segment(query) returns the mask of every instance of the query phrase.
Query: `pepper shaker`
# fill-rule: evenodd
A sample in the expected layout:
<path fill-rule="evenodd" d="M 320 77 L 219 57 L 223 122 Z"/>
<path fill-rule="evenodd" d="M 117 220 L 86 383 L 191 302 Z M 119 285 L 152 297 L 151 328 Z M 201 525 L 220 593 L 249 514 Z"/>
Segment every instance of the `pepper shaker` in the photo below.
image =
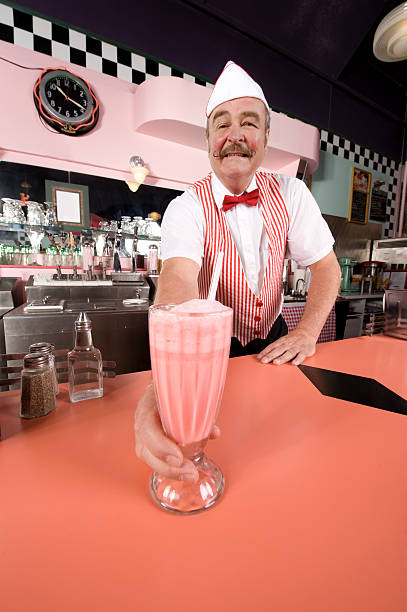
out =
<path fill-rule="evenodd" d="M 56 404 L 53 375 L 51 369 L 48 355 L 43 353 L 30 353 L 24 357 L 24 364 L 21 377 L 20 416 L 23 418 L 33 418 L 45 416 L 56 408 Z"/>
<path fill-rule="evenodd" d="M 48 356 L 53 377 L 55 393 L 58 396 L 59 390 L 56 371 L 55 358 L 54 353 L 55 347 L 53 344 L 45 342 L 41 342 L 39 343 L 35 343 L 30 345 L 29 349 L 29 353 L 42 353 Z"/>

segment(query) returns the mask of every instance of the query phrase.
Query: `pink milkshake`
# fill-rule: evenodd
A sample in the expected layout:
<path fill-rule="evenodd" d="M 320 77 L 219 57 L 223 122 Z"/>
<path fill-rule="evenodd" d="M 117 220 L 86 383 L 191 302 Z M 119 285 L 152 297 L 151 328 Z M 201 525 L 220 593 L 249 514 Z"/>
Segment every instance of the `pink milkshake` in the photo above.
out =
<path fill-rule="evenodd" d="M 208 481 L 211 461 L 203 453 L 203 448 L 214 424 L 223 390 L 228 362 L 232 329 L 232 310 L 213 300 L 203 300 L 197 299 L 178 305 L 150 307 L 149 324 L 150 352 L 154 386 L 162 424 L 167 435 L 180 445 L 185 456 L 196 462 L 201 479 L 200 467 L 202 464 L 202 478 Z M 187 504 L 182 506 L 182 510 L 170 508 L 174 511 L 190 512 L 205 509 L 204 507 L 190 508 Z M 219 469 L 215 464 L 218 473 L 215 479 L 220 477 L 223 485 L 223 478 Z M 215 493 L 216 483 L 211 480 L 210 487 Z M 152 475 L 156 480 L 156 488 L 159 487 L 158 479 L 163 477 Z M 158 497 L 152 482 L 153 497 Z M 203 485 L 201 481 L 196 485 L 187 485 L 191 487 Z M 161 506 L 166 507 L 161 500 L 156 500 Z M 178 483 L 181 487 L 185 488 L 185 483 Z M 161 486 L 160 490 L 165 491 L 165 486 Z M 176 487 L 175 481 L 169 481 Z"/>
<path fill-rule="evenodd" d="M 164 429 L 171 438 L 182 445 L 193 443 L 207 438 L 214 423 L 223 389 L 228 362 L 232 325 L 232 311 L 218 302 L 203 300 L 192 300 L 183 304 L 152 310 L 149 322 L 150 350 L 154 384 Z"/>

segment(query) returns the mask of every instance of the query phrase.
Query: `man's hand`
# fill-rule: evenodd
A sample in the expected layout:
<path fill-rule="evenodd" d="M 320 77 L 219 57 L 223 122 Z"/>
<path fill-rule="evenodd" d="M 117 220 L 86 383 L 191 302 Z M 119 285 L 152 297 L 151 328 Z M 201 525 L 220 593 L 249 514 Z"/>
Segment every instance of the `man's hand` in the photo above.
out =
<path fill-rule="evenodd" d="M 257 358 L 263 363 L 283 364 L 291 361 L 293 365 L 298 365 L 302 363 L 306 357 L 312 356 L 315 352 L 316 339 L 305 331 L 297 328 L 269 345 L 258 354 Z"/>
<path fill-rule="evenodd" d="M 321 330 L 335 301 L 341 280 L 340 267 L 332 249 L 326 256 L 309 266 L 311 273 L 311 281 L 304 313 L 296 329 L 272 343 L 259 353 L 257 357 L 262 363 L 284 364 L 290 361 L 294 365 L 299 365 L 308 357 L 315 353 L 315 346 Z"/>
<path fill-rule="evenodd" d="M 192 482 L 196 482 L 198 478 L 198 472 L 192 461 L 185 459 L 178 445 L 167 437 L 162 428 L 154 393 L 152 382 L 145 391 L 138 404 L 135 417 L 136 455 L 155 471 L 168 478 Z M 215 426 L 212 431 L 210 437 L 215 438 L 220 435 L 220 429 Z"/>

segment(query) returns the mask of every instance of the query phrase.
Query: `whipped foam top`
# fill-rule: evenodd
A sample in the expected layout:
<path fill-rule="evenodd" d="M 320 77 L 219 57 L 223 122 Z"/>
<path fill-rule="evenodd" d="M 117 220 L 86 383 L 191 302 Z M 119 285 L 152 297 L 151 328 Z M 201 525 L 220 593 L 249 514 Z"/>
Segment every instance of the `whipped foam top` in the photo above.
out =
<path fill-rule="evenodd" d="M 150 310 L 149 329 L 150 347 L 179 355 L 184 354 L 199 356 L 217 350 L 229 350 L 232 327 L 232 310 L 215 300 L 194 299 L 165 309 Z"/>
<path fill-rule="evenodd" d="M 172 312 L 178 312 L 194 314 L 203 313 L 210 313 L 223 312 L 229 309 L 219 302 L 215 300 L 193 299 L 186 302 L 176 305 L 172 310 Z"/>

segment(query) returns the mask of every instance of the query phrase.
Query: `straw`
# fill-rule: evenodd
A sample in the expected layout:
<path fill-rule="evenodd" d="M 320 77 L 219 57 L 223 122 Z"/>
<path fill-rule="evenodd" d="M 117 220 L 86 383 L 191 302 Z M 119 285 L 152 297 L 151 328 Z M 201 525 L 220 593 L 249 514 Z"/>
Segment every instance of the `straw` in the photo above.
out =
<path fill-rule="evenodd" d="M 218 285 L 221 271 L 222 267 L 224 253 L 221 251 L 217 253 L 217 254 L 213 273 L 209 290 L 208 297 L 209 300 L 214 300 L 215 298 Z"/>

